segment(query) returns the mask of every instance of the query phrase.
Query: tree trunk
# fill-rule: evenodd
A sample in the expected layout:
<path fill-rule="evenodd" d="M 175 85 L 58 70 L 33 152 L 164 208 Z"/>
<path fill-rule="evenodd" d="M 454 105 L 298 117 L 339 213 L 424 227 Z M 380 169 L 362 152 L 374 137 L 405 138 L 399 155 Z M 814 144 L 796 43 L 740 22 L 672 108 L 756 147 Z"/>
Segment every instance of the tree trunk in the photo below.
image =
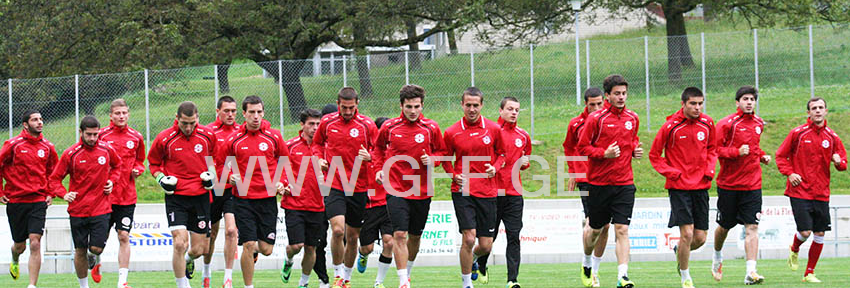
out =
<path fill-rule="evenodd" d="M 288 103 L 290 123 L 298 123 L 300 120 L 299 116 L 302 111 L 307 109 L 307 103 L 305 99 L 302 83 L 300 79 L 300 73 L 306 62 L 304 61 L 282 61 L 282 80 L 285 95 Z M 267 62 L 257 62 L 258 66 L 267 71 L 274 79 L 276 83 L 280 83 L 281 79 L 278 78 L 278 61 L 269 61 Z"/>
<path fill-rule="evenodd" d="M 418 41 L 413 43 L 409 44 L 409 66 L 410 70 L 415 70 L 420 68 L 421 64 L 420 65 L 421 55 L 419 51 Z M 416 21 L 412 19 L 407 19 L 405 23 L 407 30 L 407 35 L 408 39 L 417 37 L 416 28 Z"/>
<path fill-rule="evenodd" d="M 455 37 L 455 33 L 453 28 L 452 30 L 447 31 L 447 36 L 449 44 L 449 49 L 450 49 L 449 53 L 456 53 L 458 52 L 457 41 Z"/>
<path fill-rule="evenodd" d="M 681 75 L 682 67 L 694 67 L 694 62 L 690 50 L 685 26 L 684 13 L 680 10 L 673 9 L 668 5 L 663 7 L 666 20 L 667 43 L 668 57 L 668 77 L 672 80 L 677 80 L 681 79 Z"/>
<path fill-rule="evenodd" d="M 360 87 L 360 97 L 367 98 L 373 95 L 373 91 L 371 82 L 368 59 L 367 57 L 368 51 L 363 47 L 357 47 L 354 49 L 356 57 L 356 66 Z M 355 23 L 353 35 L 356 43 L 359 40 L 365 40 L 365 29 L 359 24 Z"/>
<path fill-rule="evenodd" d="M 219 88 L 221 93 L 229 93 L 229 86 L 228 69 L 229 71 L 231 61 L 229 60 L 225 63 L 227 64 L 218 65 L 218 69 L 217 71 L 219 82 Z"/>

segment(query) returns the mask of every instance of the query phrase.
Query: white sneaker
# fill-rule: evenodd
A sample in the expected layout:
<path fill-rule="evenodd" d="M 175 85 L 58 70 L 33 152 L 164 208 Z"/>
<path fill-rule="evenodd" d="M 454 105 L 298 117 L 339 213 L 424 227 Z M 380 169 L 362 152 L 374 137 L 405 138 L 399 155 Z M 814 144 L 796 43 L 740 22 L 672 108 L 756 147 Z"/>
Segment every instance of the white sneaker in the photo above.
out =
<path fill-rule="evenodd" d="M 715 281 L 720 281 L 722 280 L 722 260 L 721 262 L 717 262 L 713 261 L 712 264 L 712 268 L 711 272 Z"/>
<path fill-rule="evenodd" d="M 765 278 L 757 273 L 757 272 L 753 271 L 745 276 L 744 284 L 747 285 L 754 285 L 761 284 L 764 282 Z"/>

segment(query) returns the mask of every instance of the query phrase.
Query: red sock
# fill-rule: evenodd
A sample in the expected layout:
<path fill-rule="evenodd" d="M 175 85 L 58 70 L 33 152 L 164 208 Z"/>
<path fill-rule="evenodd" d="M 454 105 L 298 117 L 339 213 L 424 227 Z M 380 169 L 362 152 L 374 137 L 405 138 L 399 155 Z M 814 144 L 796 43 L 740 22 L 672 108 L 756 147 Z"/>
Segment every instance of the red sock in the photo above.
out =
<path fill-rule="evenodd" d="M 799 251 L 800 245 L 802 245 L 803 244 L 805 240 L 802 241 L 798 239 L 798 234 L 795 234 L 793 237 L 793 243 L 790 249 L 796 253 L 800 252 Z"/>
<path fill-rule="evenodd" d="M 817 243 L 813 242 L 810 248 L 809 252 L 807 268 L 805 273 L 804 276 L 813 273 L 814 270 L 820 255 L 823 248 L 823 244 L 821 243 Z"/>

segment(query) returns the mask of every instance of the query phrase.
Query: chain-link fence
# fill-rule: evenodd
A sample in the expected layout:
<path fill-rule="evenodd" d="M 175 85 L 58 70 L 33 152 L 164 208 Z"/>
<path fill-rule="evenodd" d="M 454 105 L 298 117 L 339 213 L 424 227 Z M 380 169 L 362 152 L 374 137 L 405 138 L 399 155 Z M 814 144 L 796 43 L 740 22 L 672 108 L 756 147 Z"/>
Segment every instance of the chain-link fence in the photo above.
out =
<path fill-rule="evenodd" d="M 734 111 L 734 93 L 741 85 L 754 85 L 772 91 L 761 94 L 759 114 L 778 117 L 801 114 L 806 100 L 815 95 L 829 99 L 831 110 L 847 110 L 850 106 L 839 100 L 850 88 L 850 25 L 840 25 L 730 32 L 667 37 L 645 37 L 628 39 L 592 40 L 535 46 L 493 48 L 485 52 L 460 54 L 455 51 L 399 51 L 361 55 L 348 53 L 317 56 L 311 59 L 206 66 L 175 69 L 37 79 L 13 79 L 0 82 L 0 91 L 8 94 L 8 101 L 2 101 L 0 108 L 10 112 L 5 127 L 10 137 L 20 132 L 19 115 L 27 109 L 39 109 L 46 120 L 45 133 L 61 150 L 76 142 L 78 118 L 90 114 L 96 115 L 104 124 L 108 123 L 109 101 L 125 97 L 131 108 L 130 126 L 145 134 L 148 141 L 173 123 L 177 105 L 183 101 L 192 101 L 199 105 L 201 124 L 215 121 L 215 105 L 219 96 L 230 95 L 239 101 L 250 94 L 262 97 L 266 105 L 265 117 L 288 138 L 298 135 L 298 113 L 307 108 L 321 109 L 324 105 L 335 102 L 337 91 L 344 86 L 353 86 L 361 95 L 360 112 L 373 118 L 399 116 L 397 91 L 406 83 L 422 85 L 427 91 L 425 116 L 437 120 L 444 129 L 461 119 L 460 94 L 467 86 L 478 86 L 485 94 L 483 116 L 497 120 L 499 99 L 508 95 L 519 99 L 523 109 L 518 122 L 534 136 L 563 135 L 567 121 L 582 110 L 580 94 L 590 86 L 601 87 L 603 78 L 614 73 L 623 75 L 629 82 L 629 107 L 641 116 L 642 129 L 653 131 L 680 106 L 679 94 L 687 86 L 700 87 L 706 92 L 706 112 L 718 119 Z"/>

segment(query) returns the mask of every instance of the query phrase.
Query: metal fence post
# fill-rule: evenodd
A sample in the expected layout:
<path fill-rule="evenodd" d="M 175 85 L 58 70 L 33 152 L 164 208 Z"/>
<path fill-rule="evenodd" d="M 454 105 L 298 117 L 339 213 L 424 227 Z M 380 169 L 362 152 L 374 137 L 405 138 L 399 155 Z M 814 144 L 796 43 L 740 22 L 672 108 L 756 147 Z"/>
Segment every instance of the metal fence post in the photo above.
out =
<path fill-rule="evenodd" d="M 705 57 L 705 34 L 706 33 L 702 32 L 700 33 L 701 39 L 701 66 L 702 90 L 704 95 L 704 101 L 703 112 L 707 114 L 707 100 L 706 83 L 706 73 L 705 68 L 706 70 Z"/>
<path fill-rule="evenodd" d="M 404 53 L 405 65 L 405 83 L 406 85 L 409 84 L 409 51 L 405 51 Z"/>
<path fill-rule="evenodd" d="M 534 45 L 530 43 L 529 47 L 530 57 L 530 107 L 531 121 L 530 119 L 531 125 L 531 136 L 532 142 L 535 138 L 535 132 L 534 109 L 535 111 L 534 90 Z"/>
<path fill-rule="evenodd" d="M 347 55 L 343 55 L 343 87 L 347 87 Z"/>
<path fill-rule="evenodd" d="M 331 52 L 330 57 L 330 71 L 329 75 L 335 75 L 335 57 L 333 52 Z"/>
<path fill-rule="evenodd" d="M 8 124 L 9 138 L 11 139 L 13 136 L 13 109 L 12 104 L 13 106 L 13 96 L 12 79 L 8 79 L 8 113 L 9 111 L 8 120 L 9 118 Z"/>
<path fill-rule="evenodd" d="M 474 52 L 470 52 L 470 86 L 475 86 L 474 58 Z"/>
<path fill-rule="evenodd" d="M 647 131 L 651 133 L 650 109 L 651 105 L 650 104 L 650 78 L 649 69 L 648 46 L 648 36 L 644 36 L 644 44 L 645 52 L 644 50 L 645 62 L 645 81 L 646 103 L 646 121 Z"/>
<path fill-rule="evenodd" d="M 283 102 L 283 97 L 284 89 L 283 91 L 282 66 L 282 60 L 278 60 L 278 77 L 279 99 L 279 122 L 281 134 L 285 133 L 284 132 L 284 127 Z"/>
<path fill-rule="evenodd" d="M 814 70 L 813 49 L 813 34 L 812 25 L 808 25 L 809 54 L 809 58 L 810 64 L 809 62 L 810 74 L 810 93 L 812 98 L 816 97 L 815 96 Z"/>
<path fill-rule="evenodd" d="M 575 66 L 576 70 L 575 75 L 576 81 L 576 105 L 579 106 L 581 105 L 581 83 L 580 60 L 580 50 L 579 29 L 578 12 L 576 11 L 576 18 L 575 24 L 576 28 L 575 37 L 575 60 L 576 64 Z"/>
<path fill-rule="evenodd" d="M 754 73 L 755 87 L 758 91 L 759 87 L 759 74 L 758 51 L 758 34 L 757 29 L 753 29 L 754 52 Z M 760 109 L 759 100 L 757 98 L 756 103 L 756 114 L 761 114 L 759 113 Z"/>
<path fill-rule="evenodd" d="M 218 65 L 214 65 L 214 86 L 215 84 L 214 90 L 215 102 L 216 106 L 213 107 L 215 107 L 217 106 L 217 102 L 219 98 L 219 92 L 220 94 L 219 87 L 220 85 L 219 80 L 218 69 Z"/>
<path fill-rule="evenodd" d="M 75 127 L 79 127 L 79 98 L 80 100 L 79 93 L 79 75 L 75 75 Z M 79 137 L 79 129 L 74 128 L 75 134 L 75 140 L 80 138 Z"/>
<path fill-rule="evenodd" d="M 154 146 L 150 142 L 150 120 L 149 97 L 149 70 L 145 68 L 144 73 L 144 79 L 145 111 L 146 143 L 148 143 L 148 147 Z"/>
<path fill-rule="evenodd" d="M 366 54 L 366 58 L 367 70 L 371 70 L 371 63 L 370 54 Z"/>
<path fill-rule="evenodd" d="M 589 39 L 585 41 L 586 51 L 586 78 L 587 88 L 591 87 L 590 72 L 590 47 L 590 43 Z"/>

